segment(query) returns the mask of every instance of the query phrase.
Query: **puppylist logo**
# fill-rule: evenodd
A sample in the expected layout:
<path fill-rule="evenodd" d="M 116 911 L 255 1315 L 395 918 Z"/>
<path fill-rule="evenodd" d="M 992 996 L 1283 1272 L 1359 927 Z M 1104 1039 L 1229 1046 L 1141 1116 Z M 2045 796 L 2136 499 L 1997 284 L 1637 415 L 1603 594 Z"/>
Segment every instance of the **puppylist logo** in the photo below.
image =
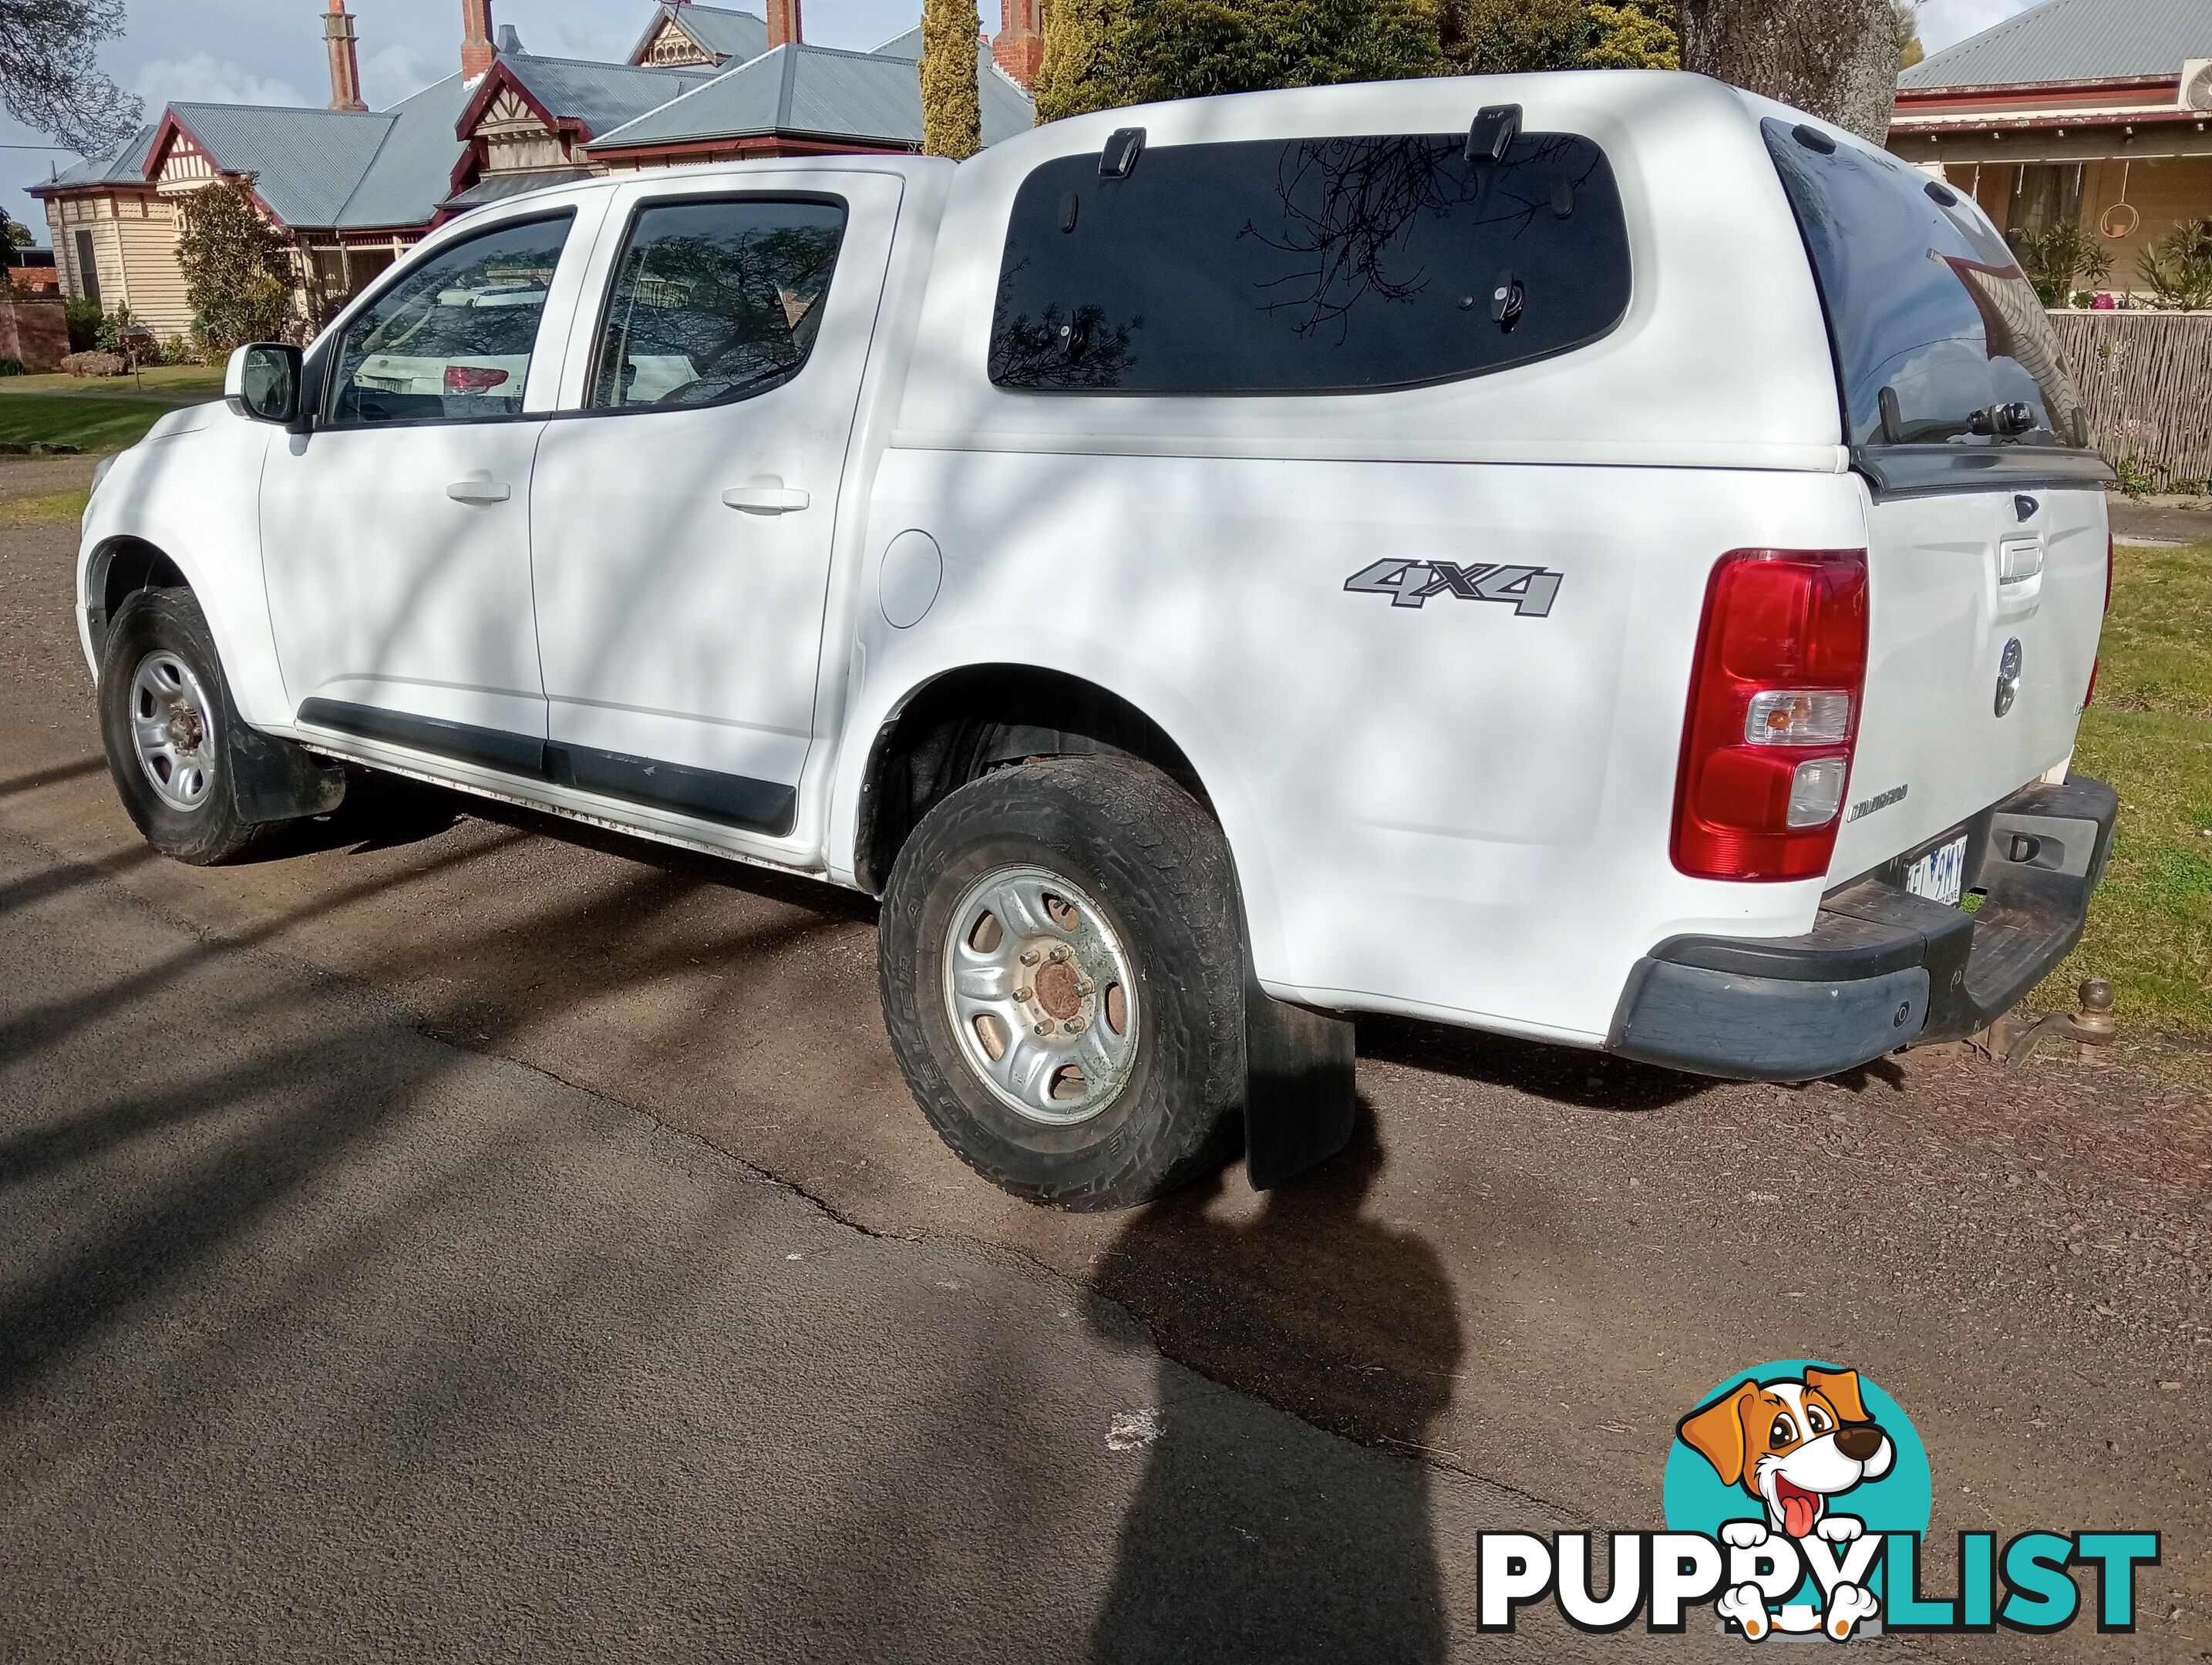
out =
<path fill-rule="evenodd" d="M 1683 1632 L 1689 1607 L 1711 1602 L 1717 1626 L 1754 1644 L 1776 1632 L 1846 1640 L 1881 1631 L 1944 1633 L 2062 1632 L 2087 1611 L 2100 1632 L 2126 1634 L 2136 1629 L 2136 1569 L 2160 1565 L 2158 1532 L 2028 1529 L 2008 1536 L 1967 1531 L 1957 1534 L 1956 1593 L 1925 1594 L 1920 1554 L 1931 1516 L 1933 1480 L 1927 1454 L 1908 1417 L 1881 1388 L 1852 1369 L 1802 1359 L 1778 1361 L 1736 1374 L 1711 1390 L 1678 1422 L 1664 1476 L 1665 1532 L 1613 1532 L 1603 1578 L 1594 1570 L 1590 1533 L 1485 1532 L 1479 1540 L 1479 1628 L 1510 1633 L 1520 1609 L 1547 1600 L 1579 1630 Z"/>

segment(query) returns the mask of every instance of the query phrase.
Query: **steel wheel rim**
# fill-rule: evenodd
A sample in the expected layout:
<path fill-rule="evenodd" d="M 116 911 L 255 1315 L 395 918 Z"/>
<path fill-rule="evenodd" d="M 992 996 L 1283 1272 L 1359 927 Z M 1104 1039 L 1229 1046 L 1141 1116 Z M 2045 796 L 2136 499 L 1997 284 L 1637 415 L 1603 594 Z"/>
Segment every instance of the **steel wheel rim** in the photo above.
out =
<path fill-rule="evenodd" d="M 941 995 L 963 1059 L 996 1099 L 1027 1120 L 1049 1126 L 1073 1126 L 1099 1115 L 1114 1102 L 1133 1069 L 1138 1052 L 1139 1005 L 1131 959 L 1104 912 L 1079 886 L 1042 867 L 1025 866 L 995 869 L 967 886 L 951 910 L 944 945 Z"/>
<path fill-rule="evenodd" d="M 143 772 L 161 801 L 180 811 L 194 811 L 205 803 L 212 786 L 216 741 L 211 702 L 196 674 L 176 653 L 159 649 L 141 659 L 131 684 L 129 714 L 134 751 Z"/>

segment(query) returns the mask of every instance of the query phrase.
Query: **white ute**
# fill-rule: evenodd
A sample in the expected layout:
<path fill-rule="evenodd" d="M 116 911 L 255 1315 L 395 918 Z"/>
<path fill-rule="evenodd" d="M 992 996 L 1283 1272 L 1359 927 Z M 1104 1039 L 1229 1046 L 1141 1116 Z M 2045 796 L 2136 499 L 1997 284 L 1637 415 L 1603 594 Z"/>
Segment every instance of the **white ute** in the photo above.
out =
<path fill-rule="evenodd" d="M 892 1044 L 921 1106 L 965 1161 L 1018 1195 L 1070 1208 L 1135 1204 L 1247 1150 L 1259 1184 L 1328 1154 L 1351 1125 L 1352 1013 L 1401 1013 L 1741 1079 L 1806 1079 L 1989 1024 L 2071 947 L 2110 843 L 2114 794 L 2067 771 L 2109 587 L 2103 462 L 2035 294 L 1974 202 L 1838 130 L 1694 76 L 1612 72 L 1334 87 L 1128 109 L 1049 125 L 966 161 L 865 158 L 765 161 L 592 180 L 507 201 L 446 225 L 349 306 L 309 349 L 240 349 L 223 403 L 173 415 L 106 471 L 84 520 L 79 610 L 115 783 L 149 839 L 185 861 L 232 859 L 269 824 L 331 809 L 352 766 L 398 772 L 880 896 L 882 994 Z"/>

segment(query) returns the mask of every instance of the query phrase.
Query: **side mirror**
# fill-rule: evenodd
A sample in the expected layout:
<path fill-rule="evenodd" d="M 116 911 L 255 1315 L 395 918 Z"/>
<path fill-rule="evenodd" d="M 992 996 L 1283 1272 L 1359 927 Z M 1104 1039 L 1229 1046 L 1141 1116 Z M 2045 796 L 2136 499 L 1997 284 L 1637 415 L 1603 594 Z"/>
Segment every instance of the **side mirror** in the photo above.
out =
<path fill-rule="evenodd" d="M 239 347 L 228 362 L 225 383 L 225 399 L 234 411 L 250 419 L 279 424 L 291 425 L 300 415 L 303 355 L 300 348 L 282 343 L 259 343 Z"/>

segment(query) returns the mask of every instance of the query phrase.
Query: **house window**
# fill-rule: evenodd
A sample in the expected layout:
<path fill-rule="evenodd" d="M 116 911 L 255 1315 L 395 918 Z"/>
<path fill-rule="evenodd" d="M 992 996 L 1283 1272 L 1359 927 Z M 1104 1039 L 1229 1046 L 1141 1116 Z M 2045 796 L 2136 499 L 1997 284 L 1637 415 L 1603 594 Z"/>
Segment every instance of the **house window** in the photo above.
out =
<path fill-rule="evenodd" d="M 80 229 L 75 234 L 79 292 L 83 298 L 97 302 L 102 298 L 95 255 L 93 233 Z"/>

